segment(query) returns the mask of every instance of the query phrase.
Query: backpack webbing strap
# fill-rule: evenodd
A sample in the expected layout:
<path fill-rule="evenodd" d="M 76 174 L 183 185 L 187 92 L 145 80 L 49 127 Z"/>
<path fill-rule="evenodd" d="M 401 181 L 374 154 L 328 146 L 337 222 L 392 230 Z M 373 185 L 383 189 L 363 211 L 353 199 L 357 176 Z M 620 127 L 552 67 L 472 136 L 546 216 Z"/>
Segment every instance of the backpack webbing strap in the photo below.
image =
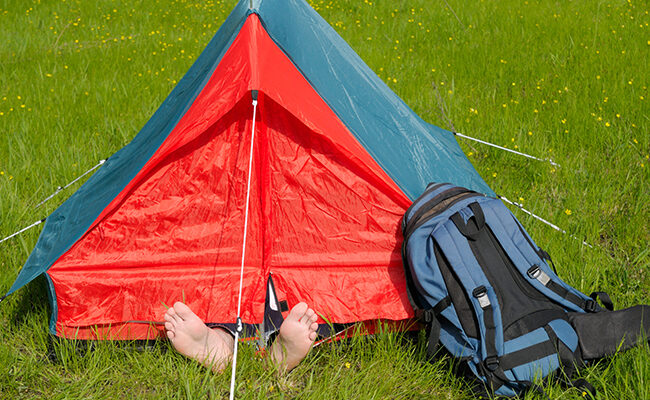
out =
<path fill-rule="evenodd" d="M 529 390 L 533 390 L 547 400 L 551 400 L 545 391 L 544 388 L 530 380 L 523 380 L 511 379 L 506 376 L 504 370 L 501 368 L 497 368 L 496 370 L 486 375 L 487 383 L 491 392 L 487 392 L 488 398 L 494 398 L 493 394 L 502 386 L 507 385 L 512 388 L 513 383 L 514 384 L 522 385 Z"/>
<path fill-rule="evenodd" d="M 544 328 L 549 339 L 539 343 L 499 357 L 495 357 L 496 361 L 489 363 L 486 358 L 483 368 L 485 375 L 489 382 L 493 392 L 503 385 L 506 384 L 518 383 L 530 388 L 547 397 L 545 392 L 531 381 L 512 379 L 505 375 L 505 371 L 553 355 L 558 355 L 557 344 L 557 336 L 547 324 Z"/>
<path fill-rule="evenodd" d="M 426 324 L 430 323 L 437 318 L 437 317 L 441 312 L 452 304 L 451 296 L 447 296 L 441 300 L 433 307 L 429 309 L 424 310 L 420 309 L 415 309 L 415 316 L 421 321 Z"/>
<path fill-rule="evenodd" d="M 437 303 L 433 308 L 426 310 L 416 310 L 416 317 L 429 326 L 428 341 L 426 354 L 428 359 L 433 359 L 438 350 L 441 327 L 441 325 L 437 318 L 437 317 L 441 312 L 452 304 L 451 298 L 447 296 Z"/>
<path fill-rule="evenodd" d="M 558 353 L 552 340 L 550 339 L 539 343 L 499 357 L 499 366 L 504 370 L 509 370 L 525 364 Z"/>
<path fill-rule="evenodd" d="M 476 240 L 479 232 L 485 225 L 485 219 L 484 214 L 477 202 L 469 204 L 469 208 L 470 208 L 473 214 L 473 218 L 475 219 L 476 226 L 471 225 L 463 220 L 462 216 L 458 213 L 453 214 L 450 218 L 460 232 L 467 238 L 472 240 Z"/>
<path fill-rule="evenodd" d="M 595 301 L 600 300 L 607 310 L 612 311 L 614 310 L 614 306 L 612 301 L 609 295 L 605 292 L 598 291 L 596 292 L 591 292 L 590 297 Z"/>
<path fill-rule="evenodd" d="M 435 356 L 438 351 L 439 347 L 439 341 L 441 329 L 441 324 L 435 317 L 429 325 L 429 330 L 427 347 L 426 352 L 427 359 L 432 360 Z"/>
<path fill-rule="evenodd" d="M 600 306 L 593 300 L 585 300 L 571 292 L 567 289 L 561 285 L 554 281 L 551 281 L 545 286 L 566 300 L 572 303 L 577 305 L 585 311 L 588 312 L 596 312 L 600 310 Z"/>
<path fill-rule="evenodd" d="M 498 352 L 496 348 L 496 326 L 494 320 L 494 311 L 487 294 L 487 290 L 485 286 L 480 286 L 471 293 L 478 300 L 479 304 L 483 311 L 483 321 L 485 328 L 485 335 L 486 357 L 484 361 L 485 367 L 492 372 L 499 368 Z"/>
<path fill-rule="evenodd" d="M 597 312 L 602 308 L 592 299 L 585 300 L 561 285 L 551 279 L 549 275 L 544 272 L 537 264 L 527 270 L 527 274 L 531 279 L 535 279 L 562 298 L 574 304 L 586 312 Z"/>
<path fill-rule="evenodd" d="M 548 309 L 528 314 L 509 325 L 508 330 L 512 335 L 520 336 L 531 331 L 530 327 L 535 326 L 543 326 L 556 319 L 566 319 L 566 312 L 558 309 Z"/>
<path fill-rule="evenodd" d="M 556 267 L 549 253 L 542 249 L 543 248 L 538 247 L 537 250 L 538 254 L 540 258 L 549 262 L 552 268 L 556 275 L 558 275 L 558 272 Z M 527 240 L 528 240 L 528 236 L 525 236 Z"/>

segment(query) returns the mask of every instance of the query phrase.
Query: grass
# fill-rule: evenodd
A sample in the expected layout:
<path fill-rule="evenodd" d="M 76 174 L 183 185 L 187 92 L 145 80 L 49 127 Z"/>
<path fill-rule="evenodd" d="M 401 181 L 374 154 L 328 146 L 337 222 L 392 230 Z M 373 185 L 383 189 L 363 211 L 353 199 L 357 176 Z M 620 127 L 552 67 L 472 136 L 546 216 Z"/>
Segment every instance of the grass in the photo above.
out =
<path fill-rule="evenodd" d="M 589 248 L 516 210 L 515 212 L 537 242 L 552 254 L 563 279 L 582 291 L 606 290 L 619 308 L 650 301 L 650 98 L 650 38 L 648 6 L 644 1 L 555 2 L 541 1 L 415 1 L 405 2 L 340 0 L 310 2 L 380 77 L 424 119 L 434 124 L 554 161 L 560 168 L 463 141 L 461 146 L 494 191 L 520 203 L 594 246 Z M 0 10 L 0 239 L 49 214 L 80 185 L 73 185 L 40 208 L 33 209 L 45 197 L 127 144 L 145 123 L 207 43 L 232 8 L 234 1 L 196 2 L 161 0 L 155 2 L 97 1 L 2 1 Z M 0 304 L 0 390 L 2 398 L 226 398 L 229 376 L 211 374 L 171 351 L 165 342 L 155 343 L 145 351 L 109 343 L 97 343 L 91 351 L 84 351 L 71 341 L 53 343 L 47 331 L 48 307 L 43 281 L 37 280 Z M 238 398 L 470 398 L 465 382 L 454 377 L 449 360 L 425 363 L 422 344 L 411 344 L 395 333 L 320 347 L 287 377 L 277 377 L 244 345 L 238 371 Z M 646 345 L 596 364 L 581 372 L 608 399 L 650 399 L 650 351 Z M 0 292 L 6 292 L 35 244 L 40 229 L 36 228 L 0 245 Z M 552 383 L 547 390 L 552 399 L 581 397 Z M 526 399 L 541 398 L 531 392 Z"/>

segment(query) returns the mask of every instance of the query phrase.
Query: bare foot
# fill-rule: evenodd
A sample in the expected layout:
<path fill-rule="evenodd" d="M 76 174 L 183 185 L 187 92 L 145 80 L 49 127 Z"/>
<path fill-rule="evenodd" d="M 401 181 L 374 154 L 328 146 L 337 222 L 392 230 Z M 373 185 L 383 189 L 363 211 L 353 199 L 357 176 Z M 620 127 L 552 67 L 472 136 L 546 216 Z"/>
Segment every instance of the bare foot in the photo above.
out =
<path fill-rule="evenodd" d="M 232 359 L 234 339 L 229 333 L 222 329 L 210 329 L 203 322 L 188 306 L 181 302 L 177 302 L 164 314 L 166 333 L 175 349 L 183 355 L 196 360 L 200 363 L 216 372 L 221 372 Z"/>
<path fill-rule="evenodd" d="M 278 336 L 270 349 L 271 359 L 278 367 L 281 372 L 285 372 L 290 370 L 297 366 L 305 357 L 309 351 L 315 340 L 317 335 L 316 330 L 318 326 L 317 322 L 317 316 L 313 310 L 309 308 L 306 303 L 301 302 L 292 308 L 289 314 L 282 324 Z"/>

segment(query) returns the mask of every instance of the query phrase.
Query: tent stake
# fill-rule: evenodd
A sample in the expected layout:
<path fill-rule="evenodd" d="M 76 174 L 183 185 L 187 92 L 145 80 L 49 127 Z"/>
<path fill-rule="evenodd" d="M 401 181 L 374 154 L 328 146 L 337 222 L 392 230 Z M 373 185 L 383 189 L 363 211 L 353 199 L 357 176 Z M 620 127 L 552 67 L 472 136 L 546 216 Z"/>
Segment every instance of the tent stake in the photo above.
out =
<path fill-rule="evenodd" d="M 256 89 L 251 92 L 252 97 L 253 113 L 251 133 L 251 141 L 249 159 L 245 211 L 244 227 L 242 249 L 240 276 L 238 301 L 236 327 L 234 342 L 231 378 L 230 387 L 230 394 L 229 399 L 234 400 L 234 395 L 235 383 L 239 336 L 243 329 L 241 318 L 241 305 L 243 284 L 243 280 L 246 246 L 248 218 L 249 210 L 250 191 L 252 170 L 253 155 L 255 134 L 255 128 L 258 92 Z"/>

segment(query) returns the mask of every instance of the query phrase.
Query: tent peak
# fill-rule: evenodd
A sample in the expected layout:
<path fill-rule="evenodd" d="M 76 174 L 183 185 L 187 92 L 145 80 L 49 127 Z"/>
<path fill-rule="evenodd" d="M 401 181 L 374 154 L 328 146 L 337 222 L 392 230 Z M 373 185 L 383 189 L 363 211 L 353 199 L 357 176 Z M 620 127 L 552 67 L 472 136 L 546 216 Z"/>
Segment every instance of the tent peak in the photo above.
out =
<path fill-rule="evenodd" d="M 262 0 L 250 0 L 248 1 L 249 5 L 249 11 L 257 10 L 260 7 Z"/>

